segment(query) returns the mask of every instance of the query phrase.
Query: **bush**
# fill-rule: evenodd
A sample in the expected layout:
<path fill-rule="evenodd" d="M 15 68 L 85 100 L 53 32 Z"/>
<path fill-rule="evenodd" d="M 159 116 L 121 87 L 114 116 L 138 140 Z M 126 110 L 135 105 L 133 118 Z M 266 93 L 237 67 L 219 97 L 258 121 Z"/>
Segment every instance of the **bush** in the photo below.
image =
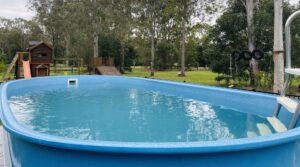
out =
<path fill-rule="evenodd" d="M 226 85 L 229 85 L 230 81 L 232 78 L 231 76 L 227 75 L 221 75 L 219 76 L 218 76 L 214 79 L 218 82 L 222 82 L 221 81 L 225 80 Z"/>
<path fill-rule="evenodd" d="M 6 65 L 4 61 L 0 60 L 0 72 L 4 72 L 5 71 Z"/>

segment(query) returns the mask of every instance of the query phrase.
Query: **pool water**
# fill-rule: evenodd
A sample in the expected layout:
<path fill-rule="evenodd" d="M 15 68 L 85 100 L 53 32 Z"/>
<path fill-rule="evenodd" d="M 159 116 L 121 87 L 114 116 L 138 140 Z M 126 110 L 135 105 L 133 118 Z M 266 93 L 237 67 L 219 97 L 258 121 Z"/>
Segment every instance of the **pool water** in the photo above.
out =
<path fill-rule="evenodd" d="M 100 141 L 147 142 L 182 142 L 205 141 L 224 140 L 240 138 L 245 138 L 274 133 L 275 131 L 265 118 L 255 115 L 239 111 L 225 106 L 215 105 L 207 102 L 175 95 L 160 91 L 153 90 L 151 91 L 141 87 L 137 88 L 129 86 L 124 86 L 113 84 L 91 84 L 85 87 L 71 88 L 57 88 L 49 90 L 38 90 L 20 94 L 9 97 L 9 105 L 14 115 L 18 122 L 30 129 L 39 132 L 58 136 L 83 140 Z"/>

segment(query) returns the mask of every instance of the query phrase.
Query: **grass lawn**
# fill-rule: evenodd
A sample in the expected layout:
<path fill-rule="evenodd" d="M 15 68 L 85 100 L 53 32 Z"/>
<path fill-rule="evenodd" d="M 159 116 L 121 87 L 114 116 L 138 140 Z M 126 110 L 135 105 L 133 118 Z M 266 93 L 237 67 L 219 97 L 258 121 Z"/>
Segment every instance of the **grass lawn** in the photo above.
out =
<path fill-rule="evenodd" d="M 214 79 L 218 76 L 217 74 L 210 71 L 187 71 L 186 73 L 186 77 L 178 77 L 177 75 L 178 71 L 161 71 L 155 72 L 155 76 L 154 77 L 150 77 L 150 72 L 142 67 L 137 67 L 131 72 L 127 72 L 124 74 L 125 76 L 134 77 L 144 77 L 160 79 L 176 81 L 183 82 L 187 82 L 199 84 L 218 85 L 224 85 L 224 82 L 219 83 Z"/>
<path fill-rule="evenodd" d="M 125 76 L 134 77 L 143 77 L 154 78 L 168 80 L 183 82 L 184 81 L 192 83 L 200 84 L 204 84 L 218 86 L 225 86 L 225 81 L 219 82 L 218 83 L 215 79 L 218 75 L 219 74 L 209 71 L 187 71 L 186 73 L 186 77 L 178 77 L 177 75 L 178 71 L 159 71 L 155 72 L 155 76 L 154 77 L 150 77 L 150 73 L 149 70 L 148 70 L 143 67 L 136 67 L 132 72 L 128 72 L 124 74 Z M 294 78 L 289 89 L 289 94 L 298 95 L 299 97 L 300 93 L 298 87 L 298 86 L 300 82 L 300 78 Z M 272 92 L 272 88 L 271 86 L 265 87 L 260 86 L 255 88 L 256 90 L 261 91 Z M 251 89 L 253 88 L 247 86 L 247 83 L 239 83 L 236 88 L 243 89 Z"/>

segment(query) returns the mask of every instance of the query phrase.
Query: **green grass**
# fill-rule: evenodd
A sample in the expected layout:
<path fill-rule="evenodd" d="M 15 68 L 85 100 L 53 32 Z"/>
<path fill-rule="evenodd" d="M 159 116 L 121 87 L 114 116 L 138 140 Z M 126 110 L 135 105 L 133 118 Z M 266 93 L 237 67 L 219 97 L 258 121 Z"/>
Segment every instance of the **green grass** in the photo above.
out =
<path fill-rule="evenodd" d="M 140 77 L 154 78 L 166 80 L 177 81 L 181 82 L 185 81 L 186 82 L 198 84 L 202 84 L 218 86 L 225 86 L 225 81 L 219 82 L 218 83 L 215 79 L 218 75 L 218 74 L 211 71 L 187 71 L 186 73 L 186 77 L 178 77 L 177 75 L 178 71 L 159 71 L 155 72 L 155 76 L 154 77 L 150 77 L 150 73 L 149 70 L 148 70 L 143 67 L 136 67 L 132 72 L 128 72 L 124 74 L 125 76 L 134 77 Z M 289 94 L 298 95 L 300 95 L 300 92 L 298 88 L 298 84 L 300 83 L 300 77 L 296 78 L 294 78 L 292 83 L 289 89 Z M 236 88 L 242 89 L 246 89 L 250 90 L 254 88 L 253 87 L 249 87 L 247 82 L 243 82 L 237 83 Z M 272 87 L 270 86 L 259 86 L 255 88 L 256 90 L 261 91 L 272 92 Z"/>
<path fill-rule="evenodd" d="M 73 72 L 73 73 L 70 71 L 66 71 L 62 72 L 64 71 L 57 72 L 51 71 L 50 74 L 50 76 L 59 76 L 74 75 L 79 75 L 79 73 L 77 72 Z"/>
<path fill-rule="evenodd" d="M 142 67 L 136 67 L 132 72 L 128 72 L 124 74 L 125 76 L 134 77 L 143 77 L 160 79 L 176 81 L 182 82 L 186 81 L 185 82 L 200 84 L 215 85 L 224 85 L 224 83 L 223 82 L 219 83 L 214 79 L 219 75 L 210 71 L 187 71 L 185 77 L 178 77 L 177 75 L 178 71 L 159 71 L 155 72 L 155 76 L 154 77 L 150 77 L 150 72 L 144 68 Z"/>

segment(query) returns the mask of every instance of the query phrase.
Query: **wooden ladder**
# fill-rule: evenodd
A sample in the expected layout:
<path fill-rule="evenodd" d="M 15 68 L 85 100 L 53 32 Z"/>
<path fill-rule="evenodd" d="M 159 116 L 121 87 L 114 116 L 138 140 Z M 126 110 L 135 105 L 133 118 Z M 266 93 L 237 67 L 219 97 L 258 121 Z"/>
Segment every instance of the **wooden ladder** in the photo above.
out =
<path fill-rule="evenodd" d="M 16 54 L 13 59 L 9 66 L 8 67 L 2 78 L 2 81 L 7 81 L 9 73 L 10 73 L 17 61 L 19 57 L 19 53 L 16 53 Z"/>

